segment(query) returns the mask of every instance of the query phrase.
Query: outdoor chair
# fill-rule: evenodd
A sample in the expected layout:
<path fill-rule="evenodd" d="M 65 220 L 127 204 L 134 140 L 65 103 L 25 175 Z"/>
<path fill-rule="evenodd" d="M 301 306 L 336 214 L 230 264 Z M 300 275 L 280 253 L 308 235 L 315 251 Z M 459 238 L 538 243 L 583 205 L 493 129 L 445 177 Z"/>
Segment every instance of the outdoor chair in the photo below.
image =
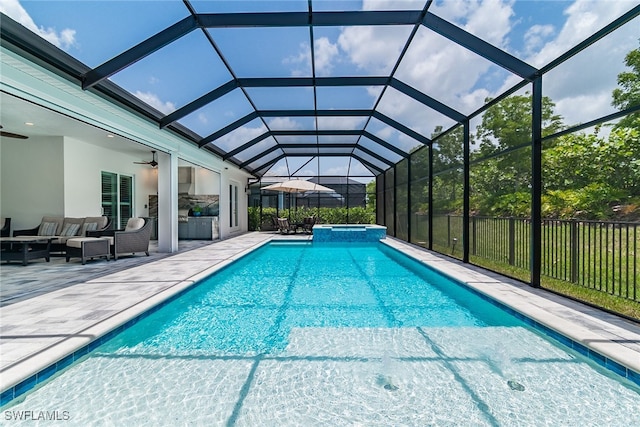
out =
<path fill-rule="evenodd" d="M 296 228 L 297 228 L 295 224 L 290 224 L 288 219 L 286 218 L 279 218 L 277 219 L 278 223 L 278 229 L 281 234 L 289 234 L 291 233 L 295 234 L 296 232 Z"/>
<path fill-rule="evenodd" d="M 3 228 L 0 228 L 0 237 L 10 237 L 10 232 L 11 218 L 0 218 L 0 226 Z"/>
<path fill-rule="evenodd" d="M 313 230 L 313 226 L 314 226 L 316 222 L 316 217 L 314 216 L 310 216 L 312 217 L 308 217 L 304 218 L 302 227 L 304 232 L 308 234 L 312 234 Z"/>
<path fill-rule="evenodd" d="M 149 257 L 149 244 L 151 236 L 151 230 L 152 224 L 150 220 L 146 218 L 141 218 L 136 217 L 128 219 L 125 229 L 115 230 L 109 230 L 97 232 L 87 232 L 87 237 L 106 237 L 110 239 L 111 254 L 116 261 L 119 256 L 126 254 L 134 254 L 140 252 L 144 252 Z"/>

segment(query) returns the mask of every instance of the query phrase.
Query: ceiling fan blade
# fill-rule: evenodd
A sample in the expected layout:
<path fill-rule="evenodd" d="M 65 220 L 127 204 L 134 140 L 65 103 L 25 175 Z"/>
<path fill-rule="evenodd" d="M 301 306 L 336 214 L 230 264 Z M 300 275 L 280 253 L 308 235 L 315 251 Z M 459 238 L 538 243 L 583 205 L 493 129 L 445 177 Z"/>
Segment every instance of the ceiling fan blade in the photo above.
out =
<path fill-rule="evenodd" d="M 0 136 L 4 137 L 20 139 L 28 139 L 28 136 L 12 133 L 10 132 L 0 131 Z"/>
<path fill-rule="evenodd" d="M 147 161 L 135 162 L 132 163 L 136 164 L 143 164 L 150 165 L 155 168 L 158 164 L 155 157 L 156 151 L 152 150 L 152 155 L 153 157 L 151 161 Z"/>

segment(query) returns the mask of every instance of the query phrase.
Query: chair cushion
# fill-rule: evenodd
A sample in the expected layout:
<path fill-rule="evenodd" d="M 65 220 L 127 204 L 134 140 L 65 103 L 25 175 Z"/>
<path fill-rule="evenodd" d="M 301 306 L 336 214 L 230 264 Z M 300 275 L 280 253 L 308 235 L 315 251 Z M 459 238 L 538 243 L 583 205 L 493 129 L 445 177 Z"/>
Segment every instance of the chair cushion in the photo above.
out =
<path fill-rule="evenodd" d="M 64 221 L 64 217 L 54 216 L 43 216 L 40 226 L 38 230 L 38 235 L 45 235 L 49 236 L 53 235 L 57 235 L 62 229 Z M 50 224 L 55 224 L 55 226 Z"/>
<path fill-rule="evenodd" d="M 80 224 L 78 223 L 66 223 L 66 221 L 60 234 L 62 236 L 75 236 L 78 232 L 80 229 Z"/>
<path fill-rule="evenodd" d="M 101 230 L 107 225 L 108 219 L 106 216 L 100 216 L 96 217 L 86 217 L 85 219 L 85 223 L 96 223 L 97 225 L 96 231 L 97 230 Z"/>
<path fill-rule="evenodd" d="M 85 222 L 82 226 L 81 232 L 78 234 L 81 236 L 86 236 L 87 231 L 94 231 L 98 229 L 98 223 L 96 222 Z"/>
<path fill-rule="evenodd" d="M 38 235 L 43 236 L 52 236 L 56 235 L 56 232 L 59 224 L 56 222 L 42 222 L 38 230 Z"/>
<path fill-rule="evenodd" d="M 138 230 L 144 226 L 145 222 L 146 221 L 142 218 L 136 217 L 129 219 L 125 228 L 125 232 Z"/>
<path fill-rule="evenodd" d="M 66 246 L 71 247 L 77 248 L 81 248 L 83 242 L 90 241 L 109 240 L 106 238 L 102 238 L 80 237 L 76 237 L 74 238 L 68 239 L 66 242 Z"/>

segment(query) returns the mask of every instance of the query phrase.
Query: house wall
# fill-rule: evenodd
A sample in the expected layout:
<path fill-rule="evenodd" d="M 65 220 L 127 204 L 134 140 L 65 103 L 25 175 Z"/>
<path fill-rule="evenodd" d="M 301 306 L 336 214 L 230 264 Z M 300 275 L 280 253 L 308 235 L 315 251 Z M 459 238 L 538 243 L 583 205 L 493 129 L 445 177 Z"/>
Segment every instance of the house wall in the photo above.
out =
<path fill-rule="evenodd" d="M 34 137 L 26 140 L 0 138 L 0 153 L 1 158 L 0 171 L 0 204 L 2 217 L 12 217 L 12 230 L 32 228 L 40 224 L 43 215 L 64 215 L 64 161 L 63 150 L 64 142 L 62 137 Z"/>
<path fill-rule="evenodd" d="M 145 165 L 134 164 L 139 158 L 126 153 L 109 149 L 71 138 L 65 138 L 64 149 L 64 159 L 67 166 L 64 170 L 65 202 L 65 216 L 78 217 L 101 215 L 101 171 L 133 176 L 134 186 L 134 207 L 133 216 L 149 216 L 148 203 L 148 195 L 157 193 L 157 170 Z"/>
<path fill-rule="evenodd" d="M 220 174 L 203 168 L 196 168 L 195 173 L 195 190 L 194 194 L 220 194 Z"/>

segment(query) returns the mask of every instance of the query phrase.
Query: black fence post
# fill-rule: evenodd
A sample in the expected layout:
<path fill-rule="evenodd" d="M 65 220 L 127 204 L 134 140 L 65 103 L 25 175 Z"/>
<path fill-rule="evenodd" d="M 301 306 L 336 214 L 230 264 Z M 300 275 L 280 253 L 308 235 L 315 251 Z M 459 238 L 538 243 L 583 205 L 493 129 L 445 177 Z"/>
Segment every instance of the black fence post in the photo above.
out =
<path fill-rule="evenodd" d="M 579 244 L 578 221 L 575 219 L 571 219 L 570 224 L 570 248 L 571 270 L 570 268 L 571 276 L 571 283 L 578 283 L 579 267 L 579 250 L 578 246 Z"/>
<path fill-rule="evenodd" d="M 477 247 L 476 243 L 477 237 L 477 231 L 476 216 L 472 216 L 470 217 L 471 221 L 472 235 L 471 237 L 472 241 L 471 240 L 472 246 L 472 255 L 476 255 L 477 251 Z"/>
<path fill-rule="evenodd" d="M 451 245 L 451 218 L 449 214 L 447 214 L 447 244 L 448 246 Z"/>
<path fill-rule="evenodd" d="M 514 265 L 515 263 L 515 217 L 509 217 L 509 219 L 508 248 L 509 253 L 508 258 L 509 265 Z"/>

